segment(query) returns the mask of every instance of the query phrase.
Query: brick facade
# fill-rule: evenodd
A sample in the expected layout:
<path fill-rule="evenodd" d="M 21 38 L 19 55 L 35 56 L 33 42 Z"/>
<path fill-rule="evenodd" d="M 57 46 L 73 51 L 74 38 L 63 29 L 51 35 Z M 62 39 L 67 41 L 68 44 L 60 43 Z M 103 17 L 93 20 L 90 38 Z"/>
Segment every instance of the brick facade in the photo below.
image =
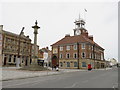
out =
<path fill-rule="evenodd" d="M 93 37 L 93 36 L 88 35 L 88 31 L 84 28 L 81 25 L 81 28 L 79 24 L 83 24 L 82 23 L 79 19 L 79 21 L 76 21 L 75 24 L 78 25 L 77 28 L 74 29 L 74 36 L 67 35 L 63 38 L 50 46 L 52 46 L 52 57 L 55 56 L 58 58 L 56 59 L 59 64 L 59 67 L 62 68 L 74 68 L 83 69 L 87 69 L 87 65 L 90 64 L 92 65 L 92 68 L 105 68 L 105 65 L 106 63 L 104 59 L 104 49 L 96 43 L 94 42 Z M 79 31 L 79 33 L 75 33 L 77 32 L 78 29 Z"/>

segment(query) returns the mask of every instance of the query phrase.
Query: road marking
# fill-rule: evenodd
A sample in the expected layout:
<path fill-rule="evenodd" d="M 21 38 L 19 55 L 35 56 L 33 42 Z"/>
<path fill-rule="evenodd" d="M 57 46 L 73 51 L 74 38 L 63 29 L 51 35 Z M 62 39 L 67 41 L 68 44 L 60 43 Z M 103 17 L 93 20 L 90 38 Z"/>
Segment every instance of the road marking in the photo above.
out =
<path fill-rule="evenodd" d="M 75 83 L 70 86 L 64 87 L 65 88 L 74 88 L 77 84 L 79 82 L 77 82 Z"/>

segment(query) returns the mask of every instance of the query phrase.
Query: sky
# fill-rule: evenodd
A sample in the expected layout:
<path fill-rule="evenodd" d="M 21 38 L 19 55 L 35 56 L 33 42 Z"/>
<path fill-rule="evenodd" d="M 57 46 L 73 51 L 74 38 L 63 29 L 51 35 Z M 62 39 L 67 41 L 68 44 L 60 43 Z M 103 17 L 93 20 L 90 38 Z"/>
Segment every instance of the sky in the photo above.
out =
<path fill-rule="evenodd" d="M 71 0 L 44 0 L 36 1 L 38 0 L 15 0 L 2 0 L 0 4 L 1 17 L 0 18 L 0 24 L 3 25 L 4 30 L 19 34 L 23 26 L 24 27 L 25 27 L 24 31 L 25 35 L 29 35 L 32 40 L 32 44 L 33 43 L 34 37 L 33 31 L 35 30 L 31 27 L 35 25 L 35 21 L 37 20 L 40 27 L 37 37 L 38 37 L 37 44 L 41 47 L 39 48 L 47 47 L 51 48 L 50 44 L 51 45 L 61 39 L 67 34 L 69 34 L 73 37 L 73 30 L 75 27 L 74 20 L 79 18 L 79 13 L 81 18 L 85 19 L 86 23 L 85 27 L 88 31 L 89 35 L 93 35 L 94 39 L 94 41 L 105 49 L 105 59 L 112 58 L 114 58 L 118 60 L 118 4 L 117 0 L 98 0 L 98 3 L 94 0 L 90 1 L 86 0 L 85 1 Z M 84 10 L 85 8 L 87 11 L 86 13 Z"/>

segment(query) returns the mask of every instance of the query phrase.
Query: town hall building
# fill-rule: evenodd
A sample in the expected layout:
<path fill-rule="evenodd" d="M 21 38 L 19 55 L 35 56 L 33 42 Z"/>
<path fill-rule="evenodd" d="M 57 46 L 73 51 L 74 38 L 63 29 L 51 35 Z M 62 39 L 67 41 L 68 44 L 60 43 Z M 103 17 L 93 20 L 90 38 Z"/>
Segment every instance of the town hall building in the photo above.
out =
<path fill-rule="evenodd" d="M 59 65 L 60 68 L 69 69 L 87 69 L 89 63 L 90 65 L 91 63 L 92 68 L 97 69 L 101 68 L 105 68 L 106 62 L 105 64 L 104 53 L 104 48 L 103 48 L 95 42 L 94 43 L 94 39 L 92 35 L 89 35 L 88 30 L 86 30 L 84 26 L 85 26 L 85 22 L 84 20 L 79 18 L 79 19 L 74 22 L 76 27 L 75 26 L 74 32 L 74 36 L 70 36 L 69 34 L 67 35 L 65 35 L 65 37 L 55 43 L 51 45 L 52 47 L 52 65 L 53 67 L 57 65 Z"/>

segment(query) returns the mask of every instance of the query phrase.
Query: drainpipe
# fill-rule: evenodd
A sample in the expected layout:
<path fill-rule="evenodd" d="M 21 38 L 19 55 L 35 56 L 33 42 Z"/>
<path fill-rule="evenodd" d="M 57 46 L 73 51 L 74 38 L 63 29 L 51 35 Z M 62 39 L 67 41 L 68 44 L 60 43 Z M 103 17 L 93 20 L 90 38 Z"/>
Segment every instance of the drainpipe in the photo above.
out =
<path fill-rule="evenodd" d="M 95 68 L 95 53 L 94 48 L 95 50 L 95 44 L 93 44 L 93 53 L 94 65 L 94 70 Z"/>
<path fill-rule="evenodd" d="M 79 43 L 77 41 L 77 55 L 78 65 L 78 69 L 80 69 L 79 66 L 80 66 L 79 63 Z"/>

